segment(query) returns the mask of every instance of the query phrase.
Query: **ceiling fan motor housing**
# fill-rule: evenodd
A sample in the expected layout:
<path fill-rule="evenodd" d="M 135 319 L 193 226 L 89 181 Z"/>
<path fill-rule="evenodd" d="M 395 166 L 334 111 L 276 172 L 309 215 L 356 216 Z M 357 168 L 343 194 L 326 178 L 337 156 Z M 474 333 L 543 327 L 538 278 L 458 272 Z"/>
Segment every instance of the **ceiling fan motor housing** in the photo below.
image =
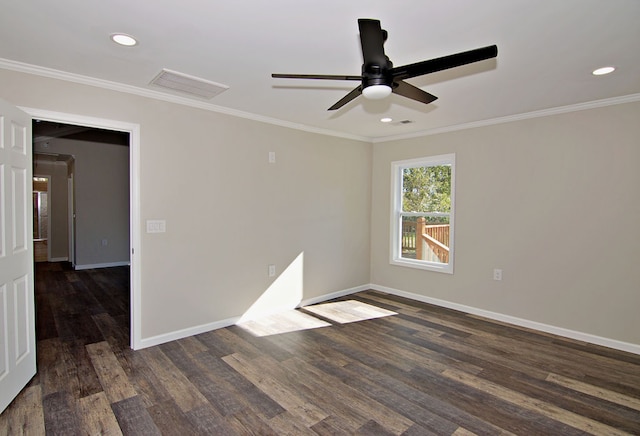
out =
<path fill-rule="evenodd" d="M 362 69 L 362 90 L 373 85 L 385 85 L 391 87 L 393 83 L 393 77 L 391 74 L 391 70 L 393 66 L 392 62 L 387 60 L 386 64 L 385 66 L 369 64 L 363 64 Z"/>

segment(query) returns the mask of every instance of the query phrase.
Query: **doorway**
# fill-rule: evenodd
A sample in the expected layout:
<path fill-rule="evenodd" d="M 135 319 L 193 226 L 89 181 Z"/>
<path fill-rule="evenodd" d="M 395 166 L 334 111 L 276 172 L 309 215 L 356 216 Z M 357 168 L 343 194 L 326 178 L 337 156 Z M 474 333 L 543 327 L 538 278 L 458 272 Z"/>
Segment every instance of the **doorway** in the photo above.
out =
<path fill-rule="evenodd" d="M 34 228 L 36 232 L 45 226 L 47 217 L 39 221 L 37 210 L 48 212 L 48 237 L 34 235 L 37 245 L 48 244 L 49 262 L 70 261 L 74 269 L 90 269 L 130 265 L 130 232 L 129 133 L 118 131 L 92 128 L 45 121 L 37 119 L 32 122 L 33 150 L 33 173 L 38 177 L 34 183 Z"/>
<path fill-rule="evenodd" d="M 131 348 L 135 349 L 140 348 L 141 339 L 140 328 L 140 291 L 141 287 L 139 255 L 140 240 L 139 187 L 139 150 L 140 144 L 139 125 L 130 123 L 112 120 L 87 117 L 83 116 L 28 108 L 23 108 L 34 120 L 38 120 L 65 125 L 70 134 L 90 134 L 96 129 L 117 132 L 123 132 L 128 135 L 128 150 L 129 166 L 128 170 L 129 212 L 129 239 L 128 243 L 130 272 L 130 328 Z M 77 177 L 73 176 L 72 181 L 65 189 L 67 193 L 74 191 L 69 187 L 77 184 Z M 101 245 L 107 246 L 112 241 L 101 239 Z M 71 220 L 75 214 L 70 212 Z M 68 196 L 75 202 L 73 195 Z"/>

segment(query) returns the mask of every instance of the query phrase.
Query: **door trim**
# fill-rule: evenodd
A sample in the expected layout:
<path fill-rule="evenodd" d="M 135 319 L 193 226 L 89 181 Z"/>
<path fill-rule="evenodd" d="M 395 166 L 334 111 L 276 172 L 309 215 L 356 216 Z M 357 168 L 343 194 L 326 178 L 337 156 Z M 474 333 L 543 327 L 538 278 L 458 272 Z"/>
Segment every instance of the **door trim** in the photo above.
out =
<path fill-rule="evenodd" d="M 129 176 L 130 198 L 130 269 L 131 273 L 130 286 L 130 311 L 131 315 L 130 326 L 130 347 L 135 350 L 142 348 L 141 323 L 141 248 L 140 193 L 140 125 L 128 122 L 39 109 L 35 108 L 21 107 L 18 108 L 34 118 L 45 121 L 56 122 L 110 130 L 129 132 L 129 161 L 130 169 Z"/>
<path fill-rule="evenodd" d="M 68 260 L 75 269 L 76 264 L 75 257 L 75 212 L 74 179 L 74 174 L 72 171 L 67 180 L 67 191 L 68 213 Z"/>

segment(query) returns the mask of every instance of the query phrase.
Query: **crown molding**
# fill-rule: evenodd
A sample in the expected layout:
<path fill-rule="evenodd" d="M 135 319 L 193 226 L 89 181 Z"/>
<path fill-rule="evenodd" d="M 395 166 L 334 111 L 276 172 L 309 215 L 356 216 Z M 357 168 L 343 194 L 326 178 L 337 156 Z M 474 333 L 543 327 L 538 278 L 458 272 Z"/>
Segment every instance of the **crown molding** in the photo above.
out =
<path fill-rule="evenodd" d="M 405 134 L 370 139 L 372 143 L 379 143 L 399 140 L 416 138 L 468 129 L 512 122 L 579 111 L 640 101 L 640 93 L 604 99 L 564 106 L 518 114 L 477 121 L 416 132 Z"/>
<path fill-rule="evenodd" d="M 422 137 L 451 132 L 512 122 L 615 105 L 640 101 L 640 93 L 552 108 L 495 118 L 448 126 L 404 134 L 374 138 L 365 136 L 353 135 L 282 120 L 220 106 L 209 103 L 138 87 L 44 67 L 0 58 L 0 68 L 50 78 L 121 92 L 182 105 L 283 127 L 318 134 L 371 143 L 380 143 Z"/>
<path fill-rule="evenodd" d="M 191 99 L 148 89 L 105 80 L 35 65 L 0 58 L 0 68 L 50 78 L 121 92 L 182 105 L 255 121 L 307 132 L 370 143 L 372 138 L 363 136 L 347 134 L 330 130 L 317 128 L 303 124 L 295 123 L 220 106 L 205 102 Z"/>

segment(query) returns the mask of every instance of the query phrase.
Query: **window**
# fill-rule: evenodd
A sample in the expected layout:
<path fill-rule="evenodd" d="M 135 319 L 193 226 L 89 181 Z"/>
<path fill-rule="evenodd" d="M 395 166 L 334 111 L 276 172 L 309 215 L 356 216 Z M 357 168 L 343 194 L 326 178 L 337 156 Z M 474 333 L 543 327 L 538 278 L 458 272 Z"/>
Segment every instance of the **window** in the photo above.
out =
<path fill-rule="evenodd" d="M 402 161 L 392 162 L 392 186 L 391 251 L 390 262 L 393 264 L 449 273 L 453 273 L 455 160 L 455 154 L 443 155 Z"/>

